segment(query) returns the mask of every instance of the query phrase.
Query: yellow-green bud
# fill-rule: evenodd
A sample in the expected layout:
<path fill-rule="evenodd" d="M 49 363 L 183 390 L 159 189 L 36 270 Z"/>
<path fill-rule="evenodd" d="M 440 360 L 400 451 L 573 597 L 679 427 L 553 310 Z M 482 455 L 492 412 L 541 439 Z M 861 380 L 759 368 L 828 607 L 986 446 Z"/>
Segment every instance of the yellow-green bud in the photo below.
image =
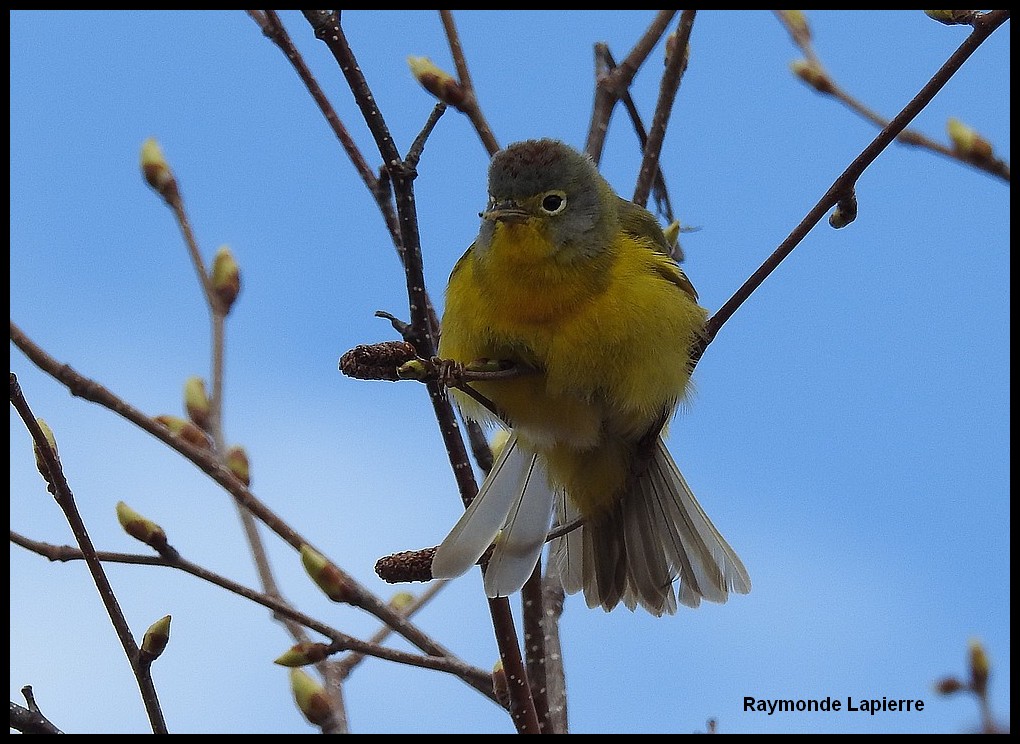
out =
<path fill-rule="evenodd" d="M 969 641 L 969 661 L 971 681 L 971 689 L 980 695 L 984 695 L 987 689 L 987 684 L 990 671 L 990 663 L 986 652 L 982 644 L 977 639 Z"/>
<path fill-rule="evenodd" d="M 454 77 L 434 64 L 428 57 L 408 56 L 407 61 L 412 73 L 418 82 L 429 92 L 441 101 L 459 109 L 464 104 L 466 97 L 466 92 Z"/>
<path fill-rule="evenodd" d="M 510 705 L 509 683 L 501 660 L 494 665 L 491 675 L 494 693 L 498 702 L 505 708 L 509 709 Z"/>
<path fill-rule="evenodd" d="M 398 366 L 397 371 L 397 375 L 400 379 L 419 380 L 425 379 L 428 375 L 428 370 L 422 360 L 417 359 L 413 359 Z"/>
<path fill-rule="evenodd" d="M 164 426 L 174 435 L 196 446 L 206 449 L 210 449 L 212 445 L 208 435 L 193 422 L 179 417 L 164 414 L 155 416 L 154 420 Z"/>
<path fill-rule="evenodd" d="M 213 290 L 224 314 L 229 313 L 240 291 L 241 283 L 239 267 L 232 253 L 227 245 L 223 245 L 218 250 L 214 259 L 211 278 Z"/>
<path fill-rule="evenodd" d="M 828 219 L 830 226 L 836 229 L 840 229 L 847 226 L 857 218 L 858 212 L 858 204 L 855 194 L 851 192 L 848 196 L 845 196 L 838 201 L 835 209 L 830 215 Z"/>
<path fill-rule="evenodd" d="M 185 381 L 184 390 L 185 408 L 191 421 L 204 430 L 208 430 L 210 412 L 211 408 L 204 380 L 197 376 L 191 376 Z"/>
<path fill-rule="evenodd" d="M 811 34 L 809 25 L 803 11 L 797 10 L 781 10 L 780 12 L 783 16 L 793 35 L 802 40 L 807 41 L 811 40 Z"/>
<path fill-rule="evenodd" d="M 399 612 L 403 613 L 415 603 L 415 596 L 409 592 L 398 592 L 390 598 L 389 603 L 390 607 Z"/>
<path fill-rule="evenodd" d="M 37 417 L 36 421 L 43 433 L 55 458 L 59 464 L 59 457 L 54 435 L 51 429 L 43 419 Z M 35 456 L 37 468 L 44 479 L 48 480 L 49 476 L 47 467 L 44 460 L 39 446 L 33 440 L 33 451 Z"/>
<path fill-rule="evenodd" d="M 946 25 L 952 25 L 971 24 L 977 15 L 977 11 L 973 10 L 924 10 L 923 12 L 930 18 Z"/>
<path fill-rule="evenodd" d="M 830 214 L 828 219 L 829 225 L 835 229 L 840 229 L 850 224 L 854 218 L 850 216 L 843 210 L 838 207 Z"/>
<path fill-rule="evenodd" d="M 163 154 L 161 147 L 154 138 L 149 138 L 142 144 L 140 157 L 143 174 L 148 184 L 168 202 L 172 205 L 178 202 L 180 197 L 176 180 Z"/>
<path fill-rule="evenodd" d="M 301 546 L 301 557 L 304 568 L 308 574 L 330 599 L 336 602 L 348 602 L 352 597 L 352 585 L 336 566 L 322 555 L 306 544 Z"/>
<path fill-rule="evenodd" d="M 993 155 L 993 148 L 990 142 L 973 129 L 958 119 L 950 117 L 947 122 L 947 132 L 953 144 L 954 150 L 960 155 L 973 160 L 990 160 Z"/>
<path fill-rule="evenodd" d="M 124 501 L 119 501 L 116 506 L 118 520 L 122 527 L 129 535 L 159 551 L 164 550 L 167 546 L 167 537 L 164 529 L 154 522 L 144 517 L 130 507 Z"/>
<path fill-rule="evenodd" d="M 151 625 L 145 633 L 139 651 L 140 659 L 146 663 L 150 663 L 160 656 L 165 649 L 170 639 L 170 632 L 171 616 L 167 615 Z"/>
<path fill-rule="evenodd" d="M 233 445 L 227 451 L 225 455 L 225 464 L 234 476 L 243 483 L 246 487 L 250 486 L 250 463 L 245 449 L 239 445 Z"/>
<path fill-rule="evenodd" d="M 323 686 L 304 671 L 295 668 L 290 670 L 290 682 L 295 701 L 299 709 L 309 722 L 318 726 L 322 726 L 328 723 L 332 715 L 329 699 Z"/>
<path fill-rule="evenodd" d="M 815 62 L 804 59 L 799 59 L 790 63 L 790 68 L 793 73 L 806 83 L 822 93 L 830 94 L 835 91 L 835 87 L 825 71 L 820 65 Z"/>
<path fill-rule="evenodd" d="M 322 643 L 302 642 L 293 646 L 276 659 L 274 663 L 282 666 L 294 668 L 316 663 L 326 658 L 328 654 L 329 646 Z"/>

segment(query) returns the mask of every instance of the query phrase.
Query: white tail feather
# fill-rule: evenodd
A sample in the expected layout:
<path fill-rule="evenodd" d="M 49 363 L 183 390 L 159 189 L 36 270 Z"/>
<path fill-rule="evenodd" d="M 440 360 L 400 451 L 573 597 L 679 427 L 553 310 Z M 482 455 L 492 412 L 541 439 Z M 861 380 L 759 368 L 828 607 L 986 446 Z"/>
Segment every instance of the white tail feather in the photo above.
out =
<path fill-rule="evenodd" d="M 545 470 L 539 463 L 537 455 L 532 455 L 515 500 L 511 507 L 504 526 L 495 539 L 495 547 L 486 567 L 484 582 L 487 597 L 507 596 L 521 589 L 533 572 L 544 545 L 548 533 L 553 505 L 553 494 Z"/>
<path fill-rule="evenodd" d="M 524 485 L 524 476 L 534 455 L 523 452 L 517 445 L 517 437 L 511 435 L 474 499 L 437 550 L 432 561 L 432 573 L 434 578 L 447 579 L 459 576 L 475 565 L 505 523 L 515 501 L 519 496 Z"/>

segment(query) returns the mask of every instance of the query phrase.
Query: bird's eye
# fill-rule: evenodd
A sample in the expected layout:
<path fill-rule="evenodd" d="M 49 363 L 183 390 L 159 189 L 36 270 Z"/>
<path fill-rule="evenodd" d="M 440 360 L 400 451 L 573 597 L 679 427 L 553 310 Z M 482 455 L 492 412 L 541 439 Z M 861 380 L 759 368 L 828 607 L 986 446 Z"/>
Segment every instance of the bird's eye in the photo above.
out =
<path fill-rule="evenodd" d="M 551 215 L 560 213 L 565 209 L 567 201 L 565 192 L 560 191 L 553 191 L 546 194 L 542 199 L 541 206 L 546 213 Z"/>

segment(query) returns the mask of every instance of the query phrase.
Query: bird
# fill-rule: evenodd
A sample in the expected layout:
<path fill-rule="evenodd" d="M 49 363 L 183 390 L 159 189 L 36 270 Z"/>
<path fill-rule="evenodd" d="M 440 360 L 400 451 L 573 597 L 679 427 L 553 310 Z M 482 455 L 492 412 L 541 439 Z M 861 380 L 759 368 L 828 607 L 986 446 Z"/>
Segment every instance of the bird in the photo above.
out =
<path fill-rule="evenodd" d="M 446 289 L 438 356 L 458 364 L 495 363 L 513 368 L 513 376 L 469 383 L 475 395 L 451 385 L 451 396 L 465 418 L 508 428 L 508 438 L 470 505 L 435 551 L 431 566 L 434 579 L 462 576 L 493 546 L 484 570 L 483 586 L 489 597 L 510 596 L 524 585 L 540 559 L 553 518 L 565 531 L 550 541 L 549 569 L 569 595 L 581 591 L 589 608 L 642 607 L 656 617 L 677 612 L 677 603 L 697 608 L 702 600 L 725 603 L 730 592 L 747 594 L 752 584 L 743 563 L 702 509 L 666 446 L 662 431 L 692 389 L 692 350 L 703 337 L 707 315 L 689 278 L 670 254 L 670 244 L 656 218 L 644 208 L 619 196 L 587 155 L 561 141 L 547 138 L 519 141 L 494 154 L 488 168 L 488 199 L 477 237 L 453 267 Z"/>

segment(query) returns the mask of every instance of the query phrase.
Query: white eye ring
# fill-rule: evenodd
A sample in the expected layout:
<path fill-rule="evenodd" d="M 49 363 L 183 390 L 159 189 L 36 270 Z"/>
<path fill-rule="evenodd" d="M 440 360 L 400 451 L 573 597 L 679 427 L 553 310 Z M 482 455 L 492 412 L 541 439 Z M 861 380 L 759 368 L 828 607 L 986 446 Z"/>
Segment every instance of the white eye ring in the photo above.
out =
<path fill-rule="evenodd" d="M 545 193 L 542 197 L 541 203 L 541 208 L 547 215 L 553 215 L 561 213 L 567 207 L 567 199 L 565 191 L 554 190 Z"/>

